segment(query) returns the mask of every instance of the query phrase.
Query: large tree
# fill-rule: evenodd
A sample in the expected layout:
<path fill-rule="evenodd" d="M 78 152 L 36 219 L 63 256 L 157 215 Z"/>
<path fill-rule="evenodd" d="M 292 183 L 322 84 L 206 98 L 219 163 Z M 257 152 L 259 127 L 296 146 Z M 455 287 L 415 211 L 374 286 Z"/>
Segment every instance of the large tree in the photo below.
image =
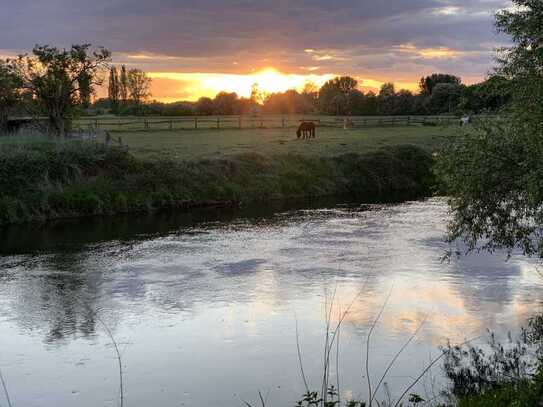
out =
<path fill-rule="evenodd" d="M 117 67 L 113 66 L 110 69 L 109 77 L 108 92 L 108 96 L 112 110 L 117 113 L 119 106 L 119 101 L 121 100 L 120 83 Z"/>
<path fill-rule="evenodd" d="M 196 103 L 195 106 L 195 112 L 199 115 L 212 115 L 214 111 L 214 104 L 213 99 L 212 99 L 208 97 L 200 97 Z"/>
<path fill-rule="evenodd" d="M 459 102 L 458 108 L 461 112 L 477 114 L 484 113 L 496 113 L 510 102 L 511 98 L 510 85 L 508 80 L 501 75 L 493 74 L 486 81 L 464 87 L 461 98 Z"/>
<path fill-rule="evenodd" d="M 320 88 L 318 102 L 319 108 L 322 113 L 339 115 L 342 114 L 349 114 L 350 110 L 348 105 L 351 94 L 357 89 L 358 83 L 354 78 L 347 76 L 337 77 L 328 81 Z"/>
<path fill-rule="evenodd" d="M 0 131 L 5 129 L 7 124 L 7 120 L 10 112 L 19 102 L 21 98 L 20 91 L 21 83 L 21 79 L 8 63 L 0 59 Z"/>
<path fill-rule="evenodd" d="M 381 86 L 380 91 L 377 97 L 378 109 L 378 113 L 382 115 L 393 115 L 395 110 L 395 102 L 396 96 L 395 85 L 392 83 L 386 83 Z"/>
<path fill-rule="evenodd" d="M 435 87 L 439 84 L 448 83 L 446 84 L 460 85 L 462 80 L 458 77 L 453 75 L 440 73 L 435 73 L 431 75 L 421 78 L 419 84 L 420 91 L 421 95 L 426 96 L 431 96 Z"/>
<path fill-rule="evenodd" d="M 511 36 L 516 46 L 502 49 L 498 55 L 498 73 L 510 81 L 512 92 L 514 110 L 514 116 L 518 122 L 531 125 L 535 134 L 541 132 L 543 123 L 543 2 L 539 0 L 512 0 L 516 7 L 512 9 L 507 9 L 498 13 L 496 23 L 498 30 Z"/>
<path fill-rule="evenodd" d="M 264 101 L 262 109 L 265 113 L 284 114 L 306 114 L 312 112 L 313 108 L 312 102 L 303 94 L 298 93 L 296 90 L 292 89 L 282 93 L 275 93 L 268 95 Z"/>
<path fill-rule="evenodd" d="M 110 52 L 104 48 L 92 49 L 90 43 L 81 45 L 74 45 L 69 49 L 63 49 L 47 46 L 36 46 L 33 50 L 31 55 L 22 55 L 8 62 L 11 70 L 21 79 L 21 91 L 30 93 L 37 104 L 38 110 L 31 113 L 39 116 L 46 115 L 49 122 L 49 129 L 53 134 L 64 135 L 69 126 L 75 110 L 77 106 L 88 102 L 94 87 L 102 83 L 101 72 L 107 67 L 110 60 Z"/>
<path fill-rule="evenodd" d="M 79 93 L 78 91 L 79 97 L 79 101 L 81 106 L 86 109 L 90 107 L 92 95 L 94 94 L 94 90 L 92 86 L 92 77 L 90 73 L 82 73 L 79 78 L 78 81 Z"/>
<path fill-rule="evenodd" d="M 236 93 L 220 92 L 215 96 L 213 101 L 214 107 L 214 114 L 221 115 L 227 115 L 240 114 L 240 100 Z"/>
<path fill-rule="evenodd" d="M 152 81 L 145 72 L 139 69 L 130 69 L 128 72 L 128 89 L 130 96 L 135 106 L 138 113 L 142 113 L 142 106 L 143 102 L 151 96 L 150 90 L 150 86 Z"/>
<path fill-rule="evenodd" d="M 119 94 L 121 102 L 126 103 L 128 100 L 129 95 L 128 86 L 128 75 L 127 70 L 125 65 L 122 65 L 120 70 L 118 86 L 119 88 Z"/>
<path fill-rule="evenodd" d="M 462 238 L 471 250 L 480 248 L 492 250 L 502 248 L 510 250 L 520 248 L 525 254 L 536 254 L 543 258 L 543 4 L 540 0 L 514 0 L 514 8 L 497 13 L 497 29 L 511 36 L 514 46 L 500 51 L 498 71 L 508 81 L 502 85 L 511 84 L 512 101 L 499 123 L 487 123 L 453 141 L 441 155 L 437 170 L 450 196 L 453 218 L 450 225 L 450 239 Z"/>
<path fill-rule="evenodd" d="M 454 83 L 438 83 L 433 89 L 429 101 L 429 105 L 432 112 L 436 114 L 449 113 L 453 113 L 456 109 L 460 101 L 462 95 L 463 89 L 461 85 Z"/>

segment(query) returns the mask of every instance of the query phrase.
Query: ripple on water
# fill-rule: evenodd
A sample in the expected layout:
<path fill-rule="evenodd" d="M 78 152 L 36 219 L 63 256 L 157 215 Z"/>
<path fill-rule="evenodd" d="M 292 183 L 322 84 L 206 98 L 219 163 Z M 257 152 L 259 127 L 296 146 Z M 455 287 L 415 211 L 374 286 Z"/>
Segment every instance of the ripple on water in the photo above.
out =
<path fill-rule="evenodd" d="M 397 205 L 355 207 L 344 205 L 327 209 L 296 210 L 258 218 L 251 217 L 189 225 L 170 223 L 162 214 L 156 231 L 148 230 L 126 237 L 89 242 L 77 248 L 48 243 L 47 250 L 0 257 L 0 361 L 18 405 L 68 407 L 77 396 L 77 406 L 116 405 L 118 389 L 116 363 L 110 339 L 96 318 L 105 322 L 121 345 L 128 398 L 132 407 L 176 404 L 216 406 L 255 399 L 255 389 L 270 389 L 270 400 L 277 405 L 289 405 L 305 391 L 298 375 L 295 329 L 297 323 L 306 372 L 316 378 L 322 358 L 324 307 L 333 297 L 334 315 L 349 308 L 341 334 L 342 389 L 364 396 L 365 389 L 360 386 L 361 352 L 370 326 L 386 300 L 386 305 L 372 338 L 372 371 L 376 377 L 407 338 L 423 324 L 416 339 L 398 361 L 389 383 L 392 393 L 404 385 L 415 368 L 449 338 L 454 341 L 484 333 L 488 327 L 502 331 L 518 327 L 532 311 L 531 304 L 541 299 L 540 283 L 530 260 L 517 256 L 506 263 L 504 253 L 464 257 L 443 264 L 441 257 L 449 247 L 444 241 L 448 207 L 443 199 L 434 199 Z"/>

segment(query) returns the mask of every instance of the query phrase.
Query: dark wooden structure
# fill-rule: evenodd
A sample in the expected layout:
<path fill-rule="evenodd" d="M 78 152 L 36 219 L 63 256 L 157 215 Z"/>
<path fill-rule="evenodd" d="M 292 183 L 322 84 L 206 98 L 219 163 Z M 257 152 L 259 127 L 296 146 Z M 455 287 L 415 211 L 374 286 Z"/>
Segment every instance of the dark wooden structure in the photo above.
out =
<path fill-rule="evenodd" d="M 9 118 L 5 124 L 3 130 L 9 134 L 20 132 L 19 131 L 24 128 L 28 128 L 37 125 L 42 125 L 47 126 L 47 119 L 35 119 L 27 117 L 20 117 L 18 118 Z"/>

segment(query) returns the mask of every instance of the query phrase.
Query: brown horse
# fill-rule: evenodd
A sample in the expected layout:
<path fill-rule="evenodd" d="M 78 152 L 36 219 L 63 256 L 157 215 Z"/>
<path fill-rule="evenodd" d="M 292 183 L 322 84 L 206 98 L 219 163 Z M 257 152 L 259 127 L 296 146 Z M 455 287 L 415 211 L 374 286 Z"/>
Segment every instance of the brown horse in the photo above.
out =
<path fill-rule="evenodd" d="M 303 139 L 315 138 L 316 132 L 316 127 L 314 123 L 312 122 L 302 122 L 299 127 L 296 133 L 298 139 L 302 138 Z"/>

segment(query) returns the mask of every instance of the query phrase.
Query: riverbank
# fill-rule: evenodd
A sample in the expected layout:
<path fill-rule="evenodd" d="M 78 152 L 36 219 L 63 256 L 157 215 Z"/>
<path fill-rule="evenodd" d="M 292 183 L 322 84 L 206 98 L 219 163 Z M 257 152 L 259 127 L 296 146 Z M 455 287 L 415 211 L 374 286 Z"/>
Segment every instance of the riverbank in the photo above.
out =
<path fill-rule="evenodd" d="M 390 147 L 364 154 L 349 153 L 333 157 L 305 156 L 294 154 L 269 154 L 245 153 L 222 159 L 178 160 L 171 159 L 161 160 L 138 158 L 122 148 L 108 147 L 101 144 L 74 141 L 60 142 L 43 140 L 38 142 L 4 144 L 0 153 L 0 225 L 75 217 L 152 211 L 169 208 L 187 209 L 210 206 L 237 206 L 249 203 L 340 195 L 350 196 L 362 202 L 387 202 L 418 198 L 429 194 L 432 183 L 432 156 L 418 147 L 407 145 Z"/>

